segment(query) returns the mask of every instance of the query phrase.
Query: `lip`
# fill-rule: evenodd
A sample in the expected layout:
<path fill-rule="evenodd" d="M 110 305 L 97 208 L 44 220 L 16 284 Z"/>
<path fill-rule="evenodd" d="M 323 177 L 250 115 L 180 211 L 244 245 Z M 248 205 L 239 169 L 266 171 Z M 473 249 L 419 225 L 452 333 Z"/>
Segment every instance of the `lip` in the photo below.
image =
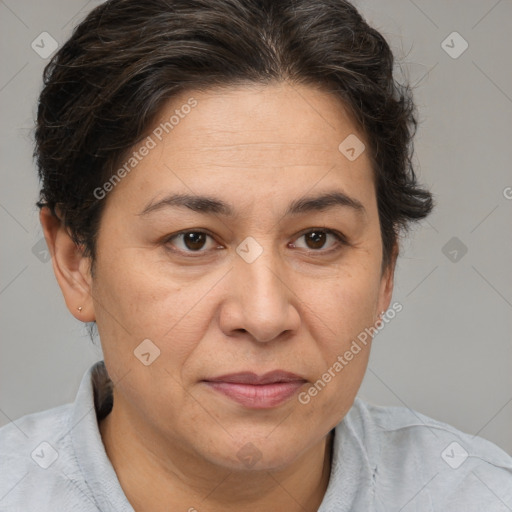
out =
<path fill-rule="evenodd" d="M 305 379 L 295 374 L 281 370 L 276 370 L 260 375 L 250 372 L 243 372 L 225 375 L 204 380 L 203 382 L 213 390 L 222 394 L 245 407 L 255 409 L 265 409 L 279 406 L 293 396 L 306 381 Z"/>

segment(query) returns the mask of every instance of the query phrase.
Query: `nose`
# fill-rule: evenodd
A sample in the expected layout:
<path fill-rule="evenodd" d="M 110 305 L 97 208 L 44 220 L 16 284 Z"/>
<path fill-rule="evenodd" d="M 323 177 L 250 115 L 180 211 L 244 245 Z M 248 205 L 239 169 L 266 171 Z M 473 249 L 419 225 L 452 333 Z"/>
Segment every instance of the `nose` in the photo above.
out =
<path fill-rule="evenodd" d="M 220 325 L 223 332 L 231 336 L 240 331 L 249 333 L 256 342 L 269 342 L 299 329 L 300 317 L 297 307 L 299 301 L 293 290 L 293 286 L 277 256 L 272 254 L 270 250 L 263 250 L 262 255 L 254 261 L 249 263 L 240 257 L 235 258 L 234 266 L 229 274 L 227 297 L 222 305 L 220 315 Z"/>

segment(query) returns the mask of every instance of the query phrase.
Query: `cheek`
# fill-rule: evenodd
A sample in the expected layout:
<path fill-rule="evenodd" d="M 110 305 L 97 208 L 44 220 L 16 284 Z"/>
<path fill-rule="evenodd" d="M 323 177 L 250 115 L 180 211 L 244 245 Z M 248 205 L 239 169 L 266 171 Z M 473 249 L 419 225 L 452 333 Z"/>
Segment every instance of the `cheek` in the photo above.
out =
<path fill-rule="evenodd" d="M 325 331 L 331 334 L 326 337 L 330 340 L 328 351 L 338 353 L 342 348 L 367 327 L 374 324 L 375 305 L 378 299 L 379 287 L 379 275 L 374 268 L 360 265 L 340 272 L 328 282 L 324 282 L 312 287 L 306 302 L 324 326 L 330 328 Z M 318 339 L 326 338 L 325 334 L 316 338 Z"/>
<path fill-rule="evenodd" d="M 203 338 L 211 318 L 212 301 L 204 300 L 212 290 L 219 276 L 207 276 L 199 280 L 192 279 L 188 283 L 162 271 L 158 262 L 153 262 L 143 250 L 130 250 L 126 249 L 114 260 L 103 257 L 103 262 L 98 261 L 96 282 L 100 284 L 92 292 L 96 300 L 98 329 L 100 336 L 107 346 L 105 352 L 109 352 L 116 361 L 123 361 L 122 366 L 140 364 L 134 357 L 133 351 L 145 339 L 150 339 L 160 351 L 161 361 L 174 368 L 179 368 L 194 350 Z"/>
<path fill-rule="evenodd" d="M 363 379 L 366 371 L 370 353 L 372 337 L 370 328 L 373 324 L 375 286 L 369 280 L 363 287 L 360 281 L 357 286 L 349 280 L 344 282 L 345 286 L 338 286 L 330 292 L 329 301 L 323 301 L 324 306 L 316 309 L 322 322 L 317 321 L 318 329 L 314 335 L 316 346 L 321 358 L 321 363 L 317 368 L 317 373 L 311 385 L 305 389 L 304 400 L 308 400 L 311 408 L 308 412 L 313 422 L 315 417 L 321 422 L 323 429 L 326 425 L 332 428 L 340 422 L 351 406 Z"/>
<path fill-rule="evenodd" d="M 121 317 L 117 320 L 137 336 L 161 335 L 161 331 L 169 330 L 178 320 L 189 301 L 190 289 L 158 271 L 142 250 L 123 249 L 118 252 L 117 258 L 113 259 L 104 258 L 103 265 L 99 266 L 97 278 L 99 285 L 96 291 L 99 300 L 106 310 L 109 307 Z"/>

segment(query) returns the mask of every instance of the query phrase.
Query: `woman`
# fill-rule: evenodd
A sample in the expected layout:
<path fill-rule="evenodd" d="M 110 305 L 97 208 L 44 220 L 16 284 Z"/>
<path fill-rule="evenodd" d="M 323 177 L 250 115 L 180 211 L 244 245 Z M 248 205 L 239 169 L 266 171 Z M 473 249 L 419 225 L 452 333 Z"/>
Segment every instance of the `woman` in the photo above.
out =
<path fill-rule="evenodd" d="M 411 165 L 411 140 L 415 123 L 410 91 L 393 81 L 393 57 L 385 40 L 346 1 L 182 0 L 110 0 L 92 11 L 48 65 L 38 111 L 35 148 L 41 181 L 40 217 L 57 279 L 70 312 L 81 321 L 96 324 L 105 357 L 84 375 L 75 403 L 26 417 L 1 429 L 2 465 L 1 510 L 154 511 L 234 511 L 505 510 L 512 507 L 512 459 L 498 447 L 407 409 L 372 406 L 356 398 L 367 364 L 372 338 L 402 307 L 391 300 L 399 233 L 432 210 L 432 196 L 418 184 Z"/>

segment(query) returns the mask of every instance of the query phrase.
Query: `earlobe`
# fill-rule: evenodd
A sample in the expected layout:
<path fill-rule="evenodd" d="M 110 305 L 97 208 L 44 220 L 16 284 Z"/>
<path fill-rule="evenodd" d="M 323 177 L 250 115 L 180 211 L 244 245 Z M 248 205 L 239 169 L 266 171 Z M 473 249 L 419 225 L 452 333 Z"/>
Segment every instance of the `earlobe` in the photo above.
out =
<path fill-rule="evenodd" d="M 84 322 L 95 321 L 94 306 L 91 293 L 92 280 L 90 270 L 90 258 L 84 256 L 82 248 L 73 241 L 63 221 L 51 212 L 48 207 L 42 207 L 40 213 L 40 220 L 45 238 L 52 260 L 53 269 L 68 309 L 75 318 Z"/>

